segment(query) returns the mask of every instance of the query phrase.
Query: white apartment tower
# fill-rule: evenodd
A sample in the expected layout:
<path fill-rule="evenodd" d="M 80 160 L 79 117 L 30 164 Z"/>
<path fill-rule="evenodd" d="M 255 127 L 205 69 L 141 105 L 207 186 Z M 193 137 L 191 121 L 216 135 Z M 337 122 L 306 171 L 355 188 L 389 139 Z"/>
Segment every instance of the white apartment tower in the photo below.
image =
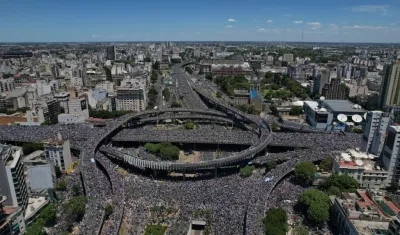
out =
<path fill-rule="evenodd" d="M 27 186 L 25 181 L 23 165 L 22 160 L 22 148 L 6 145 L 0 145 L 0 185 L 0 193 L 8 198 L 3 203 L 5 206 L 20 207 L 25 210 L 28 204 L 28 193 Z"/>
<path fill-rule="evenodd" d="M 362 142 L 361 148 L 360 150 L 364 152 L 371 153 L 375 155 L 380 156 L 385 138 L 385 134 L 387 127 L 389 123 L 390 117 L 389 113 L 385 113 L 381 111 L 370 111 L 367 113 Z"/>
<path fill-rule="evenodd" d="M 61 171 L 65 171 L 71 166 L 72 162 L 70 146 L 70 144 L 69 140 L 63 140 L 60 134 L 59 134 L 56 139 L 51 140 L 46 142 L 44 142 L 44 148 L 46 159 L 47 159 L 56 166 L 59 166 Z"/>
<path fill-rule="evenodd" d="M 395 182 L 399 182 L 400 176 L 400 162 L 398 161 L 400 148 L 399 150 L 400 144 L 400 126 L 392 126 L 394 125 L 387 127 L 387 134 L 386 139 L 383 150 L 382 159 L 384 167 L 388 172 L 388 182 L 390 183 Z"/>

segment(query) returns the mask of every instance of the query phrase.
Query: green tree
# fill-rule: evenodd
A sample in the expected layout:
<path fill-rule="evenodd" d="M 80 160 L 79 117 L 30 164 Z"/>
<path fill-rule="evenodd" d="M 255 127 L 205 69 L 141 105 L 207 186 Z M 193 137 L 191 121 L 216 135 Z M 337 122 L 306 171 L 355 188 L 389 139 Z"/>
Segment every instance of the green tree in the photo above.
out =
<path fill-rule="evenodd" d="M 329 211 L 330 203 L 328 195 L 319 190 L 315 189 L 310 189 L 303 192 L 298 201 L 309 222 L 315 225 L 323 223 L 329 220 Z"/>
<path fill-rule="evenodd" d="M 325 184 L 325 188 L 330 188 L 328 187 L 334 186 L 340 189 L 341 192 L 347 191 L 348 192 L 355 192 L 355 191 L 358 187 L 358 182 L 352 177 L 346 174 L 342 174 L 340 175 L 336 174 L 332 174 L 326 181 Z"/>
<path fill-rule="evenodd" d="M 164 235 L 167 228 L 168 227 L 157 224 L 155 225 L 148 224 L 146 227 L 146 229 L 144 235 Z"/>
<path fill-rule="evenodd" d="M 266 173 L 272 170 L 277 166 L 277 162 L 273 160 L 269 160 L 266 164 L 266 168 L 265 171 Z"/>
<path fill-rule="evenodd" d="M 277 123 L 276 122 L 272 122 L 271 127 L 272 131 L 275 132 L 279 131 L 280 129 Z"/>
<path fill-rule="evenodd" d="M 213 80 L 212 73 L 208 72 L 210 73 L 206 73 L 205 78 L 210 81 L 212 81 Z"/>
<path fill-rule="evenodd" d="M 167 87 L 163 89 L 162 94 L 163 95 L 165 100 L 168 101 L 170 100 L 170 92 L 169 87 L 168 89 Z"/>
<path fill-rule="evenodd" d="M 306 229 L 307 228 L 301 225 L 297 226 L 293 229 L 293 235 L 309 235 L 309 231 Z"/>
<path fill-rule="evenodd" d="M 326 172 L 330 172 L 332 170 L 333 162 L 332 158 L 328 156 L 329 157 L 324 158 L 319 165 L 319 167 L 322 171 Z"/>
<path fill-rule="evenodd" d="M 73 185 L 72 188 L 72 195 L 75 196 L 79 196 L 81 193 L 81 186 L 80 188 L 79 183 L 78 185 L 77 183 Z"/>
<path fill-rule="evenodd" d="M 217 98 L 221 98 L 223 94 L 221 91 L 217 91 L 216 96 Z"/>
<path fill-rule="evenodd" d="M 341 191 L 338 187 L 334 186 L 330 186 L 327 190 L 327 194 L 329 195 L 333 195 L 339 197 L 341 195 Z"/>
<path fill-rule="evenodd" d="M 113 80 L 111 70 L 109 67 L 105 66 L 102 68 L 105 70 L 106 76 L 107 81 L 113 82 Z"/>
<path fill-rule="evenodd" d="M 191 121 L 190 122 L 186 122 L 184 125 L 185 129 L 186 129 L 190 130 L 195 128 L 195 123 Z"/>
<path fill-rule="evenodd" d="M 44 228 L 44 222 L 42 221 L 37 220 L 37 221 L 29 226 L 26 231 L 26 235 L 45 235 L 47 234 Z"/>
<path fill-rule="evenodd" d="M 192 68 L 188 66 L 186 66 L 185 69 L 186 72 L 190 74 L 194 73 L 193 72 Z"/>
<path fill-rule="evenodd" d="M 297 164 L 296 164 L 294 172 L 295 174 L 295 176 L 299 183 L 300 181 L 301 183 L 306 185 L 311 184 L 314 179 L 316 171 L 316 169 L 315 165 L 311 162 L 302 162 Z"/>
<path fill-rule="evenodd" d="M 303 108 L 300 106 L 294 106 L 296 107 L 292 107 L 289 112 L 289 115 L 293 115 L 297 116 L 302 114 L 303 112 Z"/>
<path fill-rule="evenodd" d="M 43 150 L 44 148 L 42 143 L 24 143 L 22 146 L 22 148 L 24 155 L 28 155 L 33 152 L 39 150 Z"/>
<path fill-rule="evenodd" d="M 61 191 L 65 191 L 67 187 L 67 185 L 66 181 L 63 180 L 61 181 L 58 183 L 57 182 L 56 189 L 56 190 Z"/>
<path fill-rule="evenodd" d="M 153 70 L 150 78 L 151 82 L 152 84 L 153 82 L 153 84 L 157 82 L 158 78 L 158 73 L 154 70 Z"/>
<path fill-rule="evenodd" d="M 109 204 L 108 203 L 106 204 L 104 210 L 105 208 L 105 216 L 107 220 L 109 217 L 113 212 L 113 207 Z"/>
<path fill-rule="evenodd" d="M 159 70 L 160 63 L 161 62 L 157 61 L 152 65 L 152 69 L 155 70 Z"/>
<path fill-rule="evenodd" d="M 254 166 L 252 166 L 246 165 L 246 166 L 241 168 L 239 172 L 239 175 L 244 178 L 250 177 L 252 175 L 254 168 L 255 170 Z"/>
<path fill-rule="evenodd" d="M 39 218 L 43 220 L 44 224 L 44 226 L 48 227 L 53 226 L 56 224 L 56 219 L 57 209 L 55 204 L 53 203 L 49 203 L 40 213 Z"/>
<path fill-rule="evenodd" d="M 268 210 L 264 219 L 265 233 L 267 235 L 285 235 L 288 230 L 288 226 L 287 222 L 288 218 L 286 212 L 281 208 L 272 208 Z"/>
<path fill-rule="evenodd" d="M 84 196 L 78 196 L 72 198 L 65 204 L 63 208 L 65 212 L 66 217 L 68 221 L 78 222 L 82 219 L 85 212 L 85 206 L 87 202 L 87 198 Z"/>

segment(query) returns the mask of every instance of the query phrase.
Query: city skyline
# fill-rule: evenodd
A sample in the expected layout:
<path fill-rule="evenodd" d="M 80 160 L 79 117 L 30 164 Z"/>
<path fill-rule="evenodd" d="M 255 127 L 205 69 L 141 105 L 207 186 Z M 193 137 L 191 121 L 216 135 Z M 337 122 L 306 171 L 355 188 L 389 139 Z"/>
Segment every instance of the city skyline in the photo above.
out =
<path fill-rule="evenodd" d="M 0 42 L 87 42 L 110 41 L 267 41 L 342 42 L 393 43 L 400 42 L 400 18 L 394 14 L 399 10 L 400 3 L 388 0 L 382 1 L 339 1 L 322 3 L 312 0 L 304 2 L 289 1 L 284 3 L 250 0 L 245 2 L 233 1 L 203 2 L 185 2 L 181 1 L 167 2 L 156 1 L 139 3 L 124 1 L 113 4 L 103 1 L 99 1 L 94 4 L 83 2 L 73 1 L 57 3 L 45 0 L 37 3 L 23 3 L 16 1 L 0 3 L 0 20 L 4 34 L 0 34 Z"/>

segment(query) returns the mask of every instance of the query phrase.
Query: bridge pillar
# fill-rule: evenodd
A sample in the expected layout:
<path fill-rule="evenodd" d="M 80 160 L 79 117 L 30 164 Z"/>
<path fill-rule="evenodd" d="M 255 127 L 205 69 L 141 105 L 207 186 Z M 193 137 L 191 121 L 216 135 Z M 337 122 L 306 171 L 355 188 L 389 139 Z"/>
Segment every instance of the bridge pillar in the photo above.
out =
<path fill-rule="evenodd" d="M 158 170 L 154 170 L 154 175 L 157 180 L 158 174 Z"/>
<path fill-rule="evenodd" d="M 216 178 L 218 178 L 218 167 L 215 167 L 214 171 L 215 177 Z"/>

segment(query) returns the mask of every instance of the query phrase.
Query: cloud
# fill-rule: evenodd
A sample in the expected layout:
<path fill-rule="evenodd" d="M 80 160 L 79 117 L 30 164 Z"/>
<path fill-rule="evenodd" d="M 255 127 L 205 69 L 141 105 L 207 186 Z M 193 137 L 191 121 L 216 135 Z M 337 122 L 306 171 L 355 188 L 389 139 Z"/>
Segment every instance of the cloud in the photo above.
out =
<path fill-rule="evenodd" d="M 93 33 L 92 37 L 96 37 L 98 35 L 94 34 Z"/>
<path fill-rule="evenodd" d="M 270 23 L 274 22 L 272 21 L 274 20 L 268 20 L 265 22 Z"/>
<path fill-rule="evenodd" d="M 262 28 L 257 29 L 258 32 L 263 32 L 267 30 L 263 28 Z"/>
<path fill-rule="evenodd" d="M 181 32 L 180 35 L 188 35 L 185 33 Z"/>
<path fill-rule="evenodd" d="M 344 29 L 376 29 L 374 30 L 379 29 L 385 29 L 385 27 L 380 26 L 376 26 L 360 25 L 354 25 L 352 26 L 343 26 Z"/>
<path fill-rule="evenodd" d="M 359 5 L 361 6 L 356 6 L 351 8 L 352 11 L 355 12 L 373 13 L 379 13 L 386 14 L 389 10 L 389 6 L 387 5 Z"/>
<path fill-rule="evenodd" d="M 321 23 L 319 22 L 309 22 L 311 23 L 306 23 L 311 26 L 313 27 L 310 29 L 316 30 L 320 28 L 321 28 Z"/>
<path fill-rule="evenodd" d="M 398 24 L 394 23 L 389 24 L 392 26 L 396 26 Z"/>
<path fill-rule="evenodd" d="M 232 18 L 228 19 L 228 22 L 236 22 L 236 20 Z"/>
<path fill-rule="evenodd" d="M 230 25 L 226 25 L 225 28 L 232 28 L 234 26 Z"/>
<path fill-rule="evenodd" d="M 329 24 L 329 27 L 332 29 L 338 29 L 339 28 L 338 25 L 334 24 Z"/>
<path fill-rule="evenodd" d="M 302 24 L 304 22 L 302 21 L 293 21 L 294 24 Z"/>

